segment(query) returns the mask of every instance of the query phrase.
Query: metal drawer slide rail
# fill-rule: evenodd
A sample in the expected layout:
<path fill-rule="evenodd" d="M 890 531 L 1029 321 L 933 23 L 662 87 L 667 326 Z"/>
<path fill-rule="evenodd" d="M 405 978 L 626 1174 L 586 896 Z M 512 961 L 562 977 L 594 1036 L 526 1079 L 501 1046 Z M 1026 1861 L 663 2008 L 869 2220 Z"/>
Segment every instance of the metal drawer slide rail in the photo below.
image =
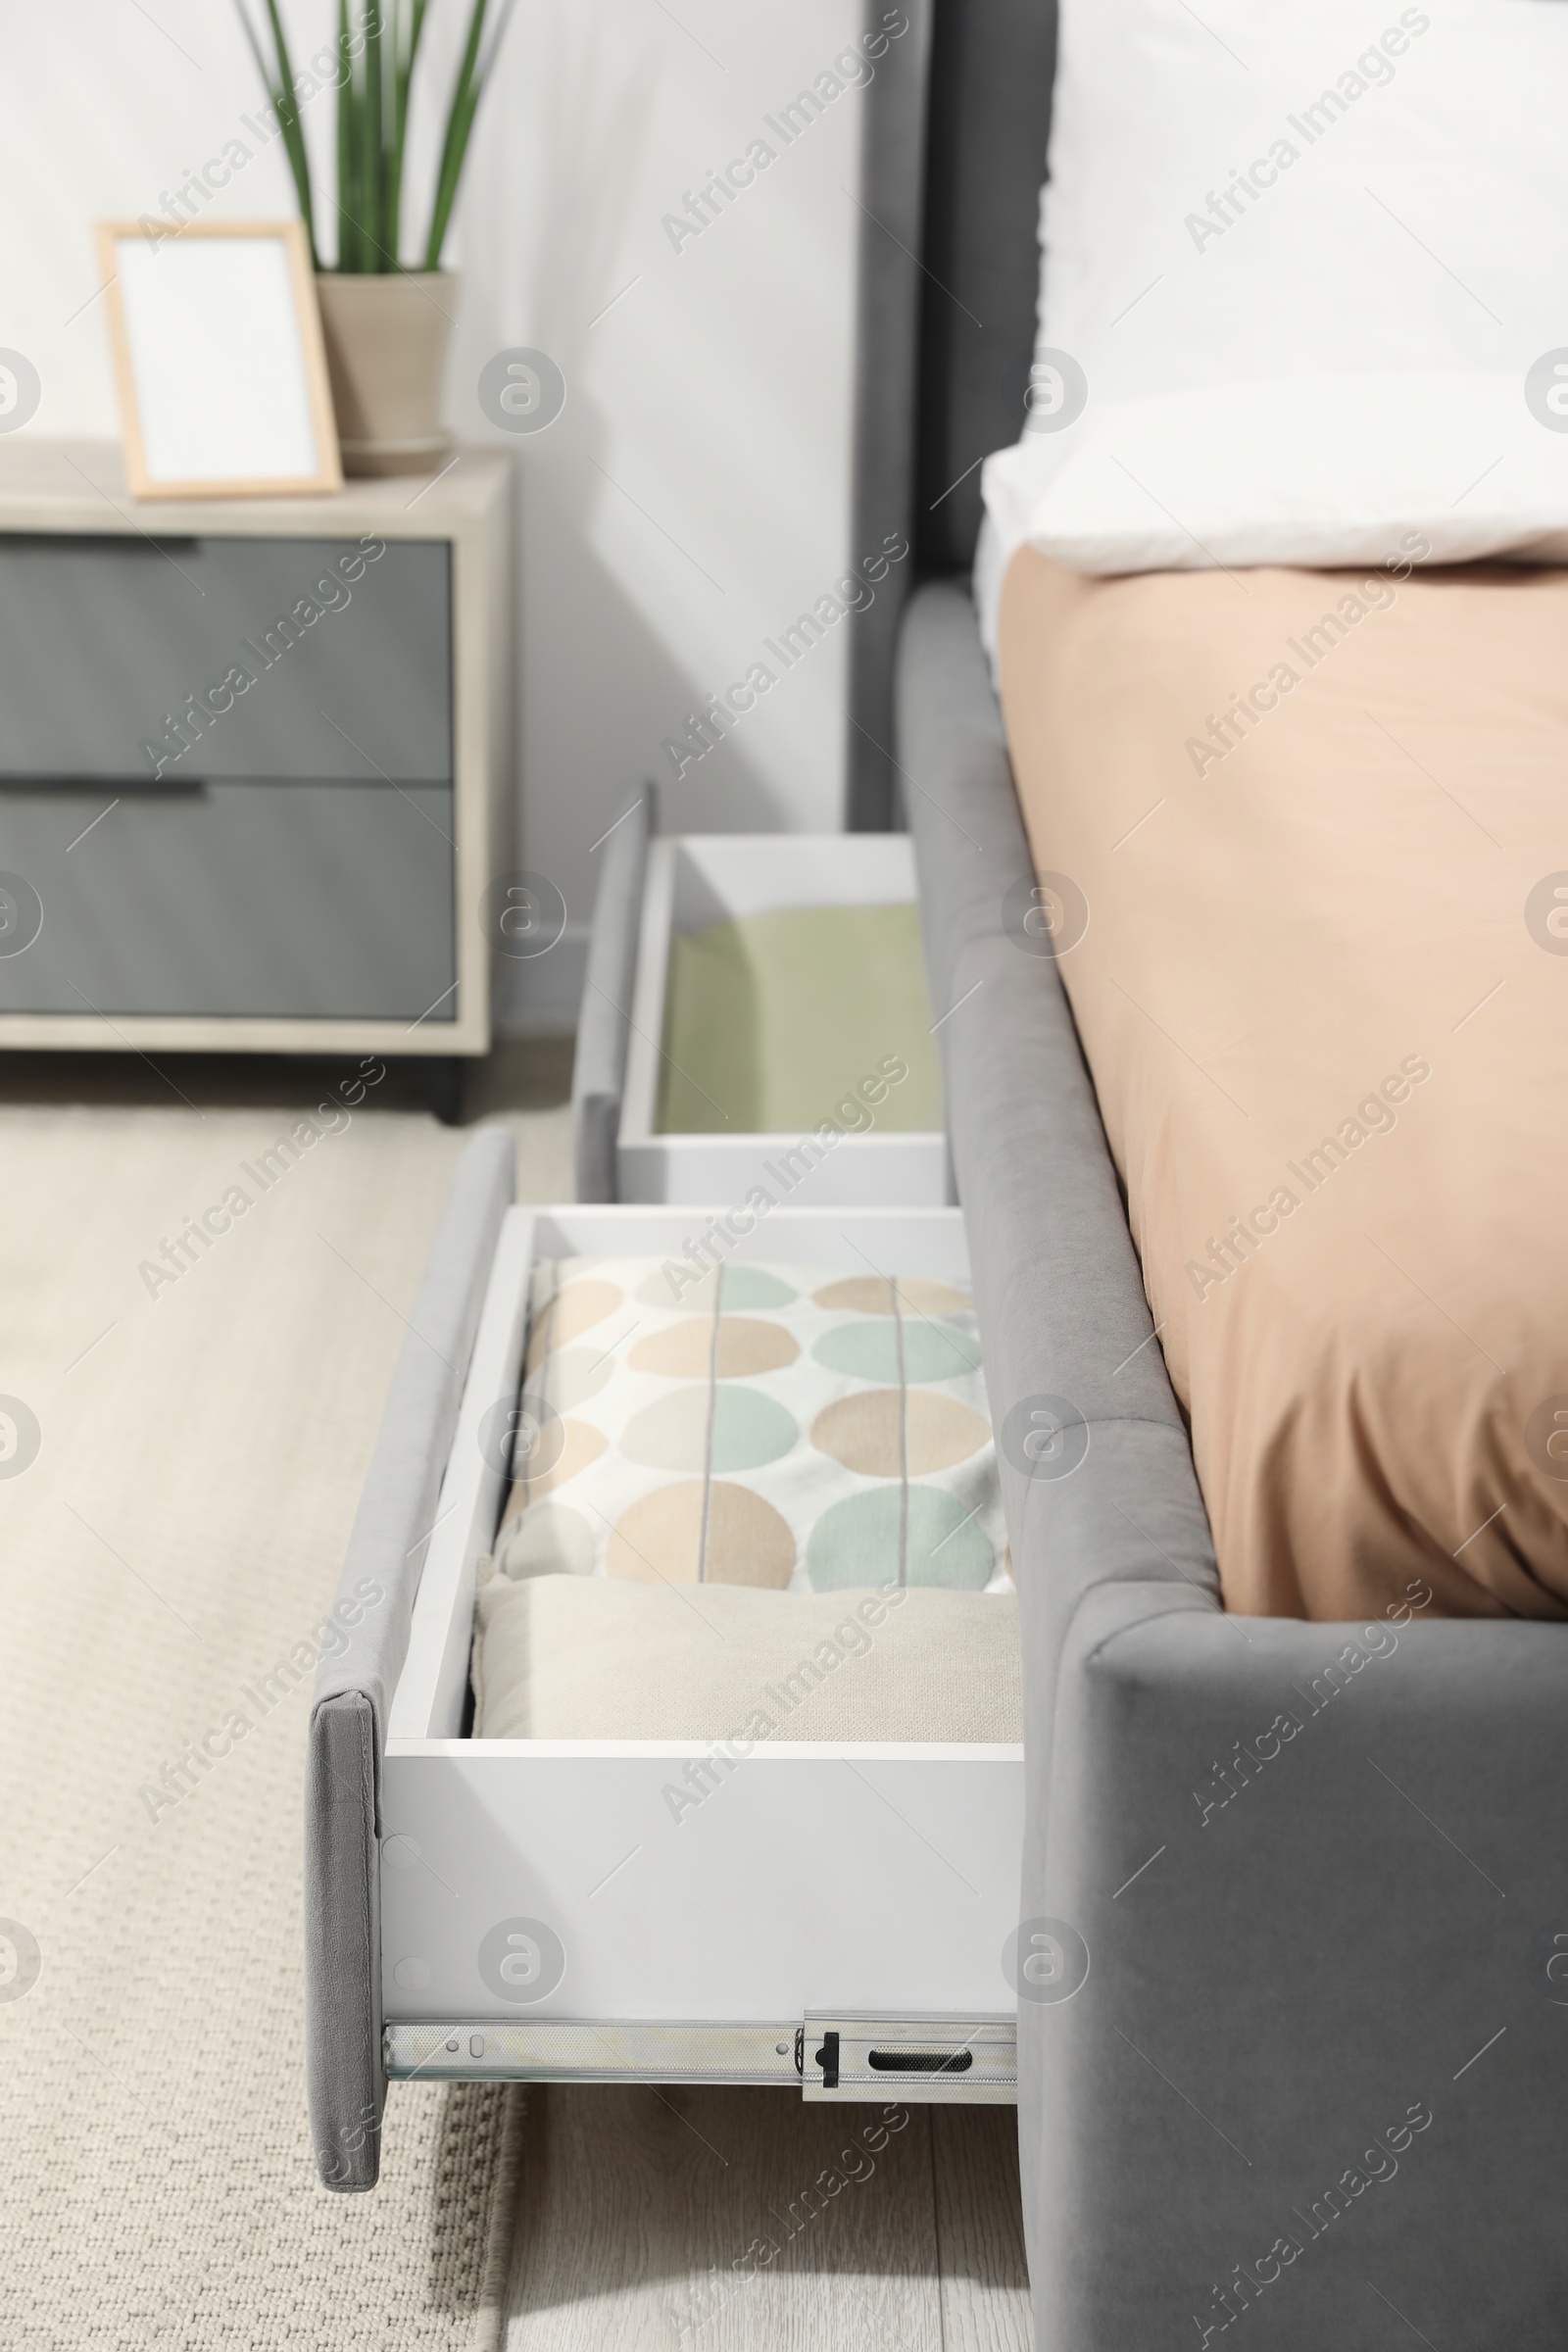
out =
<path fill-rule="evenodd" d="M 805 2099 L 869 2102 L 895 2097 L 918 2103 L 1013 2103 L 1017 2097 L 1016 2032 L 1011 2018 L 933 2018 L 808 2013 L 803 2022 L 714 2023 L 452 2020 L 389 2024 L 385 2030 L 386 2070 L 391 2080 L 518 2080 L 545 2082 L 654 2082 L 800 2085 Z"/>
<path fill-rule="evenodd" d="M 808 2013 L 804 2032 L 802 2084 L 806 2100 L 870 2101 L 895 2095 L 908 2103 L 1015 2103 L 1017 2092 L 1016 2028 L 1014 2019 L 882 2017 Z"/>

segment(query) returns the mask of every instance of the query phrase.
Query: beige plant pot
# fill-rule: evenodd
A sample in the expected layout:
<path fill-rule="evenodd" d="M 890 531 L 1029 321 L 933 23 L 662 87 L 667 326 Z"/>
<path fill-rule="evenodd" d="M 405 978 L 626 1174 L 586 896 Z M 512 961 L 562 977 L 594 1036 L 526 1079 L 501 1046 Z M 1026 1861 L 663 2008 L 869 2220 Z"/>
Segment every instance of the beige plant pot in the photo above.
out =
<path fill-rule="evenodd" d="M 344 474 L 360 477 L 422 472 L 440 465 L 451 444 L 439 421 L 445 354 L 458 304 L 459 278 L 455 272 L 409 272 L 382 275 L 319 273 L 317 282 Z"/>

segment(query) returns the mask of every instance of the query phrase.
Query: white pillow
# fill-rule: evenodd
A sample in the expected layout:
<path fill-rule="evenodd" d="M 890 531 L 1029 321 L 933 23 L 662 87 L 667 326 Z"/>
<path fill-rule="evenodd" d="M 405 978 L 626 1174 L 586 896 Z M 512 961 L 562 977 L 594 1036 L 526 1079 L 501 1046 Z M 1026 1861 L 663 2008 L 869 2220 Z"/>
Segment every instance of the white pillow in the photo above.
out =
<path fill-rule="evenodd" d="M 1195 13 L 1180 0 L 1063 0 L 1049 180 L 1043 201 L 1041 341 L 1075 355 L 1098 401 L 1120 401 L 1203 384 L 1334 371 L 1513 370 L 1562 339 L 1562 270 L 1568 242 L 1568 11 L 1548 0 L 1313 0 L 1309 9 L 1268 0 L 1206 0 Z M 1209 206 L 1260 159 L 1276 183 L 1234 195 L 1231 220 Z"/>
<path fill-rule="evenodd" d="M 1187 392 L 1352 378 L 1402 379 L 1431 421 L 1415 439 L 1442 472 L 1399 478 L 1418 498 L 1403 527 L 1423 526 L 1465 492 L 1469 429 L 1503 396 L 1474 379 L 1506 379 L 1521 415 L 1528 371 L 1564 342 L 1560 290 L 1568 234 L 1568 8 L 1538 0 L 1314 0 L 1310 9 L 1249 0 L 1062 0 L 1049 179 L 1042 201 L 1042 294 L 1037 410 L 1024 436 L 1036 497 L 1111 411 Z M 1553 527 L 1547 508 L 1560 470 L 1554 433 L 1522 438 L 1510 483 L 1523 511 L 1505 515 L 1493 495 L 1497 527 L 1530 538 Z M 1018 540 L 1019 481 L 991 467 L 992 578 Z M 1300 483 L 1276 462 L 1272 477 L 1295 511 L 1309 497 L 1304 471 L 1336 431 L 1302 441 Z M 1360 561 L 1365 532 L 1382 528 L 1378 513 L 1355 515 L 1356 534 L 1304 561 Z M 1433 376 L 1470 377 L 1452 443 Z M 1105 529 L 1126 535 L 1131 513 L 1117 488 Z M 1089 494 L 1087 473 L 1072 493 L 1075 533 Z M 1393 392 L 1367 396 L 1379 417 L 1399 404 Z"/>
<path fill-rule="evenodd" d="M 1568 550 L 1568 435 L 1543 429 L 1512 375 L 1429 372 L 1232 384 L 1089 410 L 1071 438 L 1033 440 L 988 459 L 984 478 L 988 508 L 1007 554 L 1023 539 L 1071 569 L 1090 574 L 1280 564 L 1320 566 L 1457 562 L 1508 550 L 1558 562 Z"/>

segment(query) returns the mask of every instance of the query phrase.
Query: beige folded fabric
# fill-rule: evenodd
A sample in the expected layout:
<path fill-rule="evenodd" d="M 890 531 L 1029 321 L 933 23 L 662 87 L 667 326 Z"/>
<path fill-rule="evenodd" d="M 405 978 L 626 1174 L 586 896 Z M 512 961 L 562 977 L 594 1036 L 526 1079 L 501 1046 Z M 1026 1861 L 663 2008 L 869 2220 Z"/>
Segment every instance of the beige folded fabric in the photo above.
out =
<path fill-rule="evenodd" d="M 550 1574 L 514 1581 L 493 1573 L 479 1590 L 473 1656 L 475 1737 L 629 1740 L 1016 1742 L 1023 1737 L 1017 1603 L 1012 1595 L 962 1593 L 930 1588 L 811 1594 L 728 1586 L 649 1586 L 613 1579 Z"/>

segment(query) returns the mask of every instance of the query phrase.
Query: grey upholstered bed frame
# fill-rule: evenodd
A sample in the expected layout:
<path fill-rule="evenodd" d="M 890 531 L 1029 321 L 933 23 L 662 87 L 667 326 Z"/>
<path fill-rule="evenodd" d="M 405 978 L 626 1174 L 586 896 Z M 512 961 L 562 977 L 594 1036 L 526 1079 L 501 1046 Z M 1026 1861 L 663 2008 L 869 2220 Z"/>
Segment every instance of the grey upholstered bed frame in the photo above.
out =
<path fill-rule="evenodd" d="M 931 991 L 942 1024 L 950 1130 L 998 1426 L 1043 1411 L 1081 1418 L 1088 1450 L 1070 1477 L 1002 1472 L 1023 1623 L 1029 1791 L 1020 1919 L 1077 1965 L 1020 1987 L 1020 2144 L 1038 2352 L 1121 2352 L 1232 2339 L 1258 2352 L 1377 2352 L 1401 2344 L 1553 2352 L 1568 2336 L 1568 1633 L 1545 1625 L 1423 1623 L 1378 1631 L 1226 1617 L 1184 1425 L 1164 1373 L 1098 1111 L 1054 966 L 1014 944 L 1002 908 L 1031 867 L 964 579 L 980 510 L 972 461 L 1016 436 L 1033 334 L 1035 199 L 1049 117 L 1054 24 L 1044 0 L 903 0 L 909 24 L 867 92 L 867 257 L 861 332 L 856 544 L 906 529 L 921 577 L 902 613 L 884 598 L 858 624 L 852 683 L 852 818 L 870 826 L 905 810 L 916 843 Z M 382 2095 L 376 1901 L 379 1761 L 422 1550 L 512 1167 L 507 1138 L 481 1132 L 467 1151 L 405 1348 L 344 1574 L 387 1592 L 319 1682 L 311 1724 L 306 1871 L 312 2118 L 323 2179 L 344 2189 L 373 2184 Z M 608 1197 L 627 1002 L 607 948 L 578 1045 L 579 1182 L 586 1198 Z M 632 942 L 648 805 L 617 833 L 607 932 Z"/>
<path fill-rule="evenodd" d="M 1007 893 L 1031 868 L 965 577 L 980 517 L 974 459 L 1017 437 L 1034 335 L 1036 216 L 1054 64 L 1054 0 L 937 0 L 930 52 L 923 235 L 907 235 L 916 101 L 877 132 L 870 160 L 891 159 L 886 223 L 922 259 L 881 286 L 864 315 L 913 350 L 904 372 L 862 340 L 858 496 L 882 513 L 903 480 L 920 580 L 900 619 L 896 652 L 861 634 L 852 706 L 856 819 L 872 823 L 901 802 L 915 840 L 932 1001 L 941 1008 L 949 1125 L 998 1426 L 1043 1397 L 1082 1415 L 1090 1447 L 1072 1477 L 1025 1479 L 1004 1451 L 1003 1479 L 1024 1627 L 1028 1808 L 1020 1917 L 1064 1923 L 1088 1950 L 1089 1976 L 1069 2000 L 1019 1999 L 1020 2148 L 1038 2352 L 1139 2352 L 1155 2345 L 1248 2343 L 1257 2352 L 1368 2352 L 1408 2342 L 1546 2352 L 1568 2336 L 1568 1630 L 1548 1625 L 1422 1623 L 1376 1630 L 1226 1617 L 1184 1425 L 1163 1371 L 1111 1161 L 1054 964 L 1024 953 L 1003 921 Z M 888 402 L 914 384 L 914 419 L 887 425 Z"/>

